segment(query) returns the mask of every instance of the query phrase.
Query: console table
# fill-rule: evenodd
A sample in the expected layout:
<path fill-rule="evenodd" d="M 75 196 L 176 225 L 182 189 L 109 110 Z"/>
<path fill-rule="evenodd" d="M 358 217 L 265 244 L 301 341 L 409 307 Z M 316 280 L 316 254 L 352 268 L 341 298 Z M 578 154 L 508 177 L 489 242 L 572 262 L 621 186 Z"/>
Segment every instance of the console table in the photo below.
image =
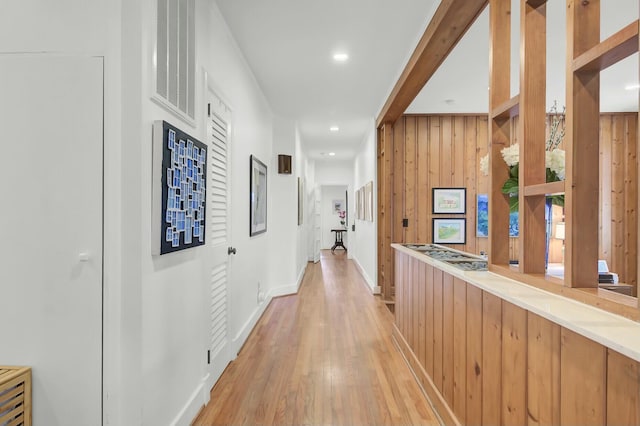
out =
<path fill-rule="evenodd" d="M 334 253 L 334 252 L 337 247 L 341 247 L 346 251 L 348 250 L 347 249 L 343 242 L 343 237 L 342 233 L 348 231 L 345 229 L 332 229 L 331 232 L 335 232 L 335 240 L 334 244 L 331 249 L 331 252 Z"/>

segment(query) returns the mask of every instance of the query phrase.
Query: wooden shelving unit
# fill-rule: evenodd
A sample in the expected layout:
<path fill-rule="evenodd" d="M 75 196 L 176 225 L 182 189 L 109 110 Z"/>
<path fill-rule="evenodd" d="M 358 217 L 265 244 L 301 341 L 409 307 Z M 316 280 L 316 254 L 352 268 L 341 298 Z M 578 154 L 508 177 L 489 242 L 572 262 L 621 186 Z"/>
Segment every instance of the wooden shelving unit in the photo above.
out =
<path fill-rule="evenodd" d="M 495 272 L 540 287 L 541 278 L 548 285 L 561 285 L 564 294 L 592 304 L 602 305 L 602 298 L 594 291 L 584 291 L 598 287 L 598 209 L 592 208 L 599 195 L 599 134 L 600 72 L 639 51 L 639 24 L 638 20 L 600 42 L 600 0 L 582 1 L 567 0 L 567 50 L 566 71 L 567 79 L 565 148 L 566 154 L 566 181 L 546 183 L 545 163 L 546 23 L 546 0 L 521 0 L 520 25 L 520 94 L 510 98 L 510 0 L 490 0 L 490 7 L 490 164 L 490 248 L 489 269 Z M 504 248 L 508 246 L 509 205 L 507 196 L 500 191 L 508 175 L 508 169 L 499 152 L 510 143 L 511 119 L 518 114 L 519 118 L 518 138 L 520 149 L 519 190 L 520 236 L 519 264 L 517 270 L 509 266 L 509 258 Z M 545 278 L 545 257 L 546 243 L 544 203 L 546 196 L 565 193 L 565 280 L 560 284 L 554 279 Z M 607 309 L 628 314 L 628 302 L 623 310 L 607 303 Z"/>

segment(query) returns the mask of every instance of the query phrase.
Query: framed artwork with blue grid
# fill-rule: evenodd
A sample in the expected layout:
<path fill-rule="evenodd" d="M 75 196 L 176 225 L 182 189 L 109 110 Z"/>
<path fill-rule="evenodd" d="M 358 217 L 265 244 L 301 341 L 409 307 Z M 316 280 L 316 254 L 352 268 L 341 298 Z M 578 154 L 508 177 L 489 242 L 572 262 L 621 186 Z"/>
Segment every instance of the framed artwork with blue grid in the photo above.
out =
<path fill-rule="evenodd" d="M 207 146 L 203 143 L 165 121 L 155 121 L 153 129 L 153 216 L 152 220 L 154 244 L 154 254 L 165 254 L 205 244 L 206 200 Z"/>

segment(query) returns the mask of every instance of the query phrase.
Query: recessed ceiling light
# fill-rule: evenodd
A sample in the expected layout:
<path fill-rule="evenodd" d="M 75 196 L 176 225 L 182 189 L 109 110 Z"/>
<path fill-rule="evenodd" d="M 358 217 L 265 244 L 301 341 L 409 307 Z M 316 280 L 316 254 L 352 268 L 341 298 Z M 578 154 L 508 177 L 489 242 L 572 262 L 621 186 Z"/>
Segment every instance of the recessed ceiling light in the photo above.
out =
<path fill-rule="evenodd" d="M 331 156 L 335 156 L 336 155 L 335 152 L 331 152 L 327 155 Z"/>
<path fill-rule="evenodd" d="M 338 62 L 343 62 L 347 61 L 349 57 L 347 53 L 337 53 L 333 55 L 334 60 Z"/>
<path fill-rule="evenodd" d="M 330 131 L 332 132 L 336 132 L 339 131 L 339 127 L 337 126 L 332 126 L 331 128 L 330 126 Z"/>
<path fill-rule="evenodd" d="M 639 84 L 635 83 L 637 84 L 631 84 L 626 86 L 625 89 L 630 91 L 632 90 L 636 90 L 640 89 L 640 84 Z"/>

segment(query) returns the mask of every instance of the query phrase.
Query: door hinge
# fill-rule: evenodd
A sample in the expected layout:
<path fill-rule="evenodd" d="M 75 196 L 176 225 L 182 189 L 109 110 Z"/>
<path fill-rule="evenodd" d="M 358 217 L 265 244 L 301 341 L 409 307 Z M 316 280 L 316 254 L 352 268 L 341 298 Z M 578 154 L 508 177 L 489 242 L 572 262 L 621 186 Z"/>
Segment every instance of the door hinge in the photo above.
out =
<path fill-rule="evenodd" d="M 409 224 L 409 220 L 407 218 L 403 218 L 402 222 L 402 226 L 405 228 L 408 228 Z"/>
<path fill-rule="evenodd" d="M 212 104 L 208 103 L 207 108 L 207 114 L 209 118 L 211 115 L 211 105 Z"/>
<path fill-rule="evenodd" d="M 209 350 L 207 350 L 207 364 L 211 364 L 211 351 Z"/>

